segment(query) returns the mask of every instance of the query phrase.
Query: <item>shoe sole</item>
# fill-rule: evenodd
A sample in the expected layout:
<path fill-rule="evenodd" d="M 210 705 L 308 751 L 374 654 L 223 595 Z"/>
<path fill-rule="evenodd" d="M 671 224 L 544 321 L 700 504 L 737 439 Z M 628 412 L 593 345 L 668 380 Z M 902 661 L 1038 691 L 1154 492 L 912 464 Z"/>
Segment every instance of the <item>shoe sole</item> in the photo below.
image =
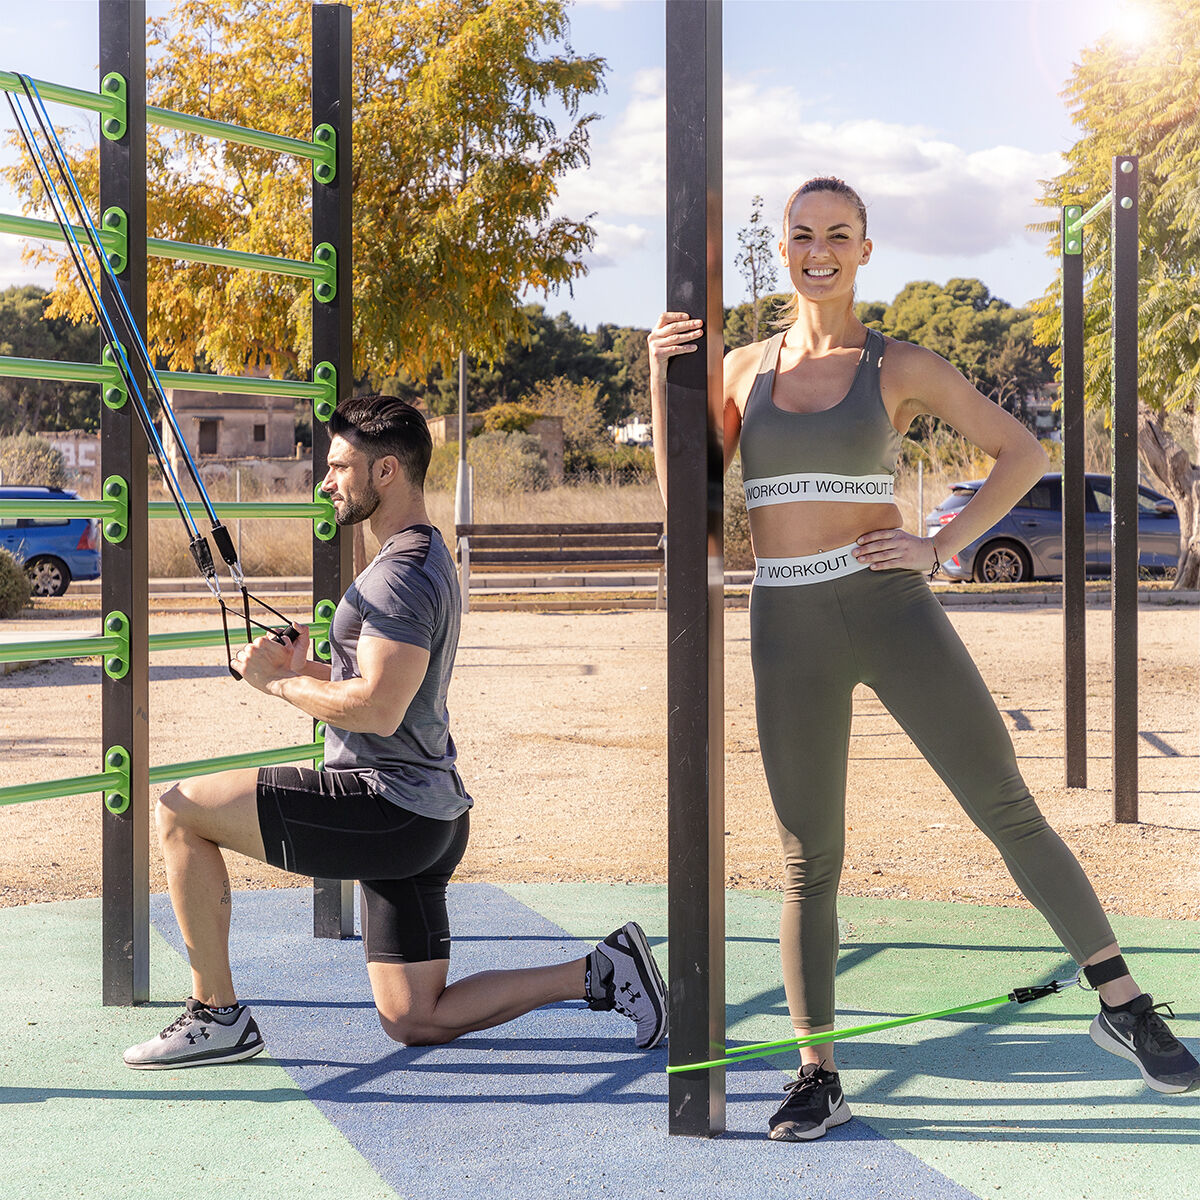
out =
<path fill-rule="evenodd" d="M 1165 1094 L 1178 1094 L 1187 1092 L 1200 1085 L 1200 1080 L 1184 1085 L 1164 1083 L 1149 1074 L 1132 1049 L 1116 1038 L 1106 1029 L 1097 1015 L 1093 1020 L 1089 1030 L 1090 1038 L 1099 1048 L 1133 1063 L 1138 1069 L 1146 1085 L 1157 1092 Z"/>
<path fill-rule="evenodd" d="M 643 930 L 636 922 L 629 922 L 622 928 L 639 955 L 639 974 L 643 976 L 643 982 L 656 998 L 661 1019 L 657 1033 L 649 1042 L 638 1046 L 639 1049 L 651 1049 L 658 1045 L 666 1035 L 668 1022 L 665 985 L 658 968 Z M 647 969 L 650 974 L 650 978 L 645 978 Z"/>
<path fill-rule="evenodd" d="M 255 1045 L 235 1048 L 225 1052 L 219 1052 L 211 1057 L 199 1057 L 180 1060 L 162 1061 L 132 1062 L 125 1060 L 125 1065 L 130 1068 L 142 1070 L 173 1069 L 224 1064 L 248 1059 L 262 1052 L 265 1048 L 265 1042 L 261 1041 Z"/>
<path fill-rule="evenodd" d="M 814 1140 L 825 1135 L 829 1129 L 846 1123 L 851 1119 L 852 1114 L 847 1104 L 843 1103 L 819 1125 L 805 1131 L 794 1130 L 781 1125 L 768 1132 L 769 1140 L 792 1142 Z"/>

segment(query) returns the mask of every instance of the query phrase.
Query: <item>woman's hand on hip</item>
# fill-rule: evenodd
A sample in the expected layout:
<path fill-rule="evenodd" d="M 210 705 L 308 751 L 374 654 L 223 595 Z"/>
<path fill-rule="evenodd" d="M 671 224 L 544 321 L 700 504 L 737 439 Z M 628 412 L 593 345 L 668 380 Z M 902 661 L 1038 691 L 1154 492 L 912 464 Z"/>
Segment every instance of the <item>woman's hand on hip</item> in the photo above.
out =
<path fill-rule="evenodd" d="M 661 314 L 656 324 L 647 337 L 648 349 L 652 372 L 660 377 L 665 376 L 668 361 L 672 356 L 694 352 L 696 348 L 695 341 L 701 336 L 703 323 L 700 319 L 692 319 L 684 312 L 666 312 Z"/>
<path fill-rule="evenodd" d="M 897 569 L 911 569 L 927 573 L 931 571 L 935 562 L 935 549 L 931 538 L 922 538 L 898 528 L 871 531 L 859 536 L 853 555 L 858 561 L 869 565 L 872 570 Z"/>

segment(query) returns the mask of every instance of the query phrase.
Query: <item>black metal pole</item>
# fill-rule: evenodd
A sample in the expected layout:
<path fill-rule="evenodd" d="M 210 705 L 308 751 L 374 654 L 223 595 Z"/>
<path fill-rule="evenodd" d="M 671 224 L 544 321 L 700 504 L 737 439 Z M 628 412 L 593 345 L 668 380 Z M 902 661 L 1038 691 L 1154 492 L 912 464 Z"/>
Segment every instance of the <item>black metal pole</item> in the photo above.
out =
<path fill-rule="evenodd" d="M 353 379 L 352 307 L 352 145 L 353 114 L 351 9 L 345 4 L 314 4 L 312 8 L 312 115 L 314 131 L 321 125 L 331 126 L 336 132 L 336 172 L 329 182 L 313 179 L 313 245 L 328 243 L 337 249 L 336 294 L 327 303 L 318 299 L 314 288 L 312 315 L 314 365 L 328 362 L 336 371 L 338 401 L 351 395 Z M 331 541 L 313 537 L 313 600 L 338 602 L 353 576 L 352 539 L 340 530 Z M 352 937 L 354 930 L 353 880 L 315 879 L 314 888 L 313 936 L 335 938 Z M 314 484 L 324 478 L 329 442 L 327 426 L 314 415 L 312 444 Z"/>
<path fill-rule="evenodd" d="M 1112 526 L 1111 573 L 1113 649 L 1113 820 L 1128 823 L 1138 821 L 1138 518 L 1137 514 L 1138 304 L 1138 159 L 1128 155 L 1113 159 L 1112 252 Z"/>
<path fill-rule="evenodd" d="M 705 334 L 696 353 L 673 358 L 667 378 L 666 419 L 668 498 L 668 901 L 670 1060 L 673 1065 L 721 1056 L 724 1045 L 723 544 L 721 209 L 721 6 L 718 0 L 666 0 L 667 187 L 667 308 L 705 319 Z M 725 1126 L 724 1069 L 669 1075 L 669 1133 L 695 1136 L 721 1133 Z"/>
<path fill-rule="evenodd" d="M 105 754 L 117 746 L 128 752 L 130 776 L 128 806 L 118 812 L 102 807 L 102 1000 L 105 1005 L 132 1005 L 149 999 L 149 733 L 148 660 L 147 441 L 133 410 L 132 399 L 117 409 L 101 404 L 101 456 L 103 476 L 119 476 L 128 484 L 128 532 L 118 544 L 105 539 L 102 546 L 102 606 L 105 617 L 119 612 L 127 618 L 130 638 L 128 669 L 117 679 L 106 670 L 101 673 L 102 731 Z M 124 130 L 115 141 L 102 130 L 100 138 L 100 212 L 117 207 L 127 216 L 128 252 L 119 280 L 125 300 L 144 337 L 146 330 L 146 140 L 145 5 L 143 0 L 101 0 L 99 7 L 99 57 L 101 78 L 117 73 L 125 82 L 127 110 Z M 113 283 L 105 273 L 100 287 L 106 308 L 117 309 Z M 145 375 L 135 355 L 129 357 L 142 394 L 148 394 Z"/>
<path fill-rule="evenodd" d="M 1087 786 L 1087 720 L 1085 594 L 1086 559 L 1084 437 L 1085 394 L 1084 387 L 1084 354 L 1083 229 L 1070 233 L 1067 226 L 1082 216 L 1082 206 L 1070 205 L 1062 209 L 1062 408 L 1063 623 L 1064 669 L 1065 759 L 1066 787 Z"/>

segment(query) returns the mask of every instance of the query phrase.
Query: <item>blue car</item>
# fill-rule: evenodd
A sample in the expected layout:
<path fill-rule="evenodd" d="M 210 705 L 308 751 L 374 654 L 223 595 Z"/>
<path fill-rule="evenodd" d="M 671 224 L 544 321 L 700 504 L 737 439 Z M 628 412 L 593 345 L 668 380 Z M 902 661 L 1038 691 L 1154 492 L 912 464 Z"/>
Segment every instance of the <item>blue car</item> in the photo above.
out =
<path fill-rule="evenodd" d="M 0 548 L 10 551 L 23 566 L 30 579 L 34 596 L 58 596 L 64 593 L 73 579 L 88 580 L 98 578 L 101 568 L 99 521 L 95 518 L 49 517 L 32 518 L 2 516 L 0 520 Z M 0 499 L 78 499 L 77 493 L 56 488 L 4 486 L 0 488 Z"/>
<path fill-rule="evenodd" d="M 1039 579 L 1062 579 L 1063 570 L 1062 527 L 1062 473 L 1046 474 L 1003 519 L 941 566 L 943 574 L 955 580 L 1011 583 Z M 1139 484 L 1138 507 L 1139 566 L 1150 574 L 1165 574 L 1177 566 L 1180 544 L 1180 527 L 1175 505 L 1169 498 Z M 1090 473 L 1085 476 L 1085 558 L 1088 575 L 1109 575 L 1111 547 L 1111 477 Z M 953 484 L 950 495 L 926 517 L 926 536 L 931 536 L 956 516 L 985 481 L 975 480 Z"/>

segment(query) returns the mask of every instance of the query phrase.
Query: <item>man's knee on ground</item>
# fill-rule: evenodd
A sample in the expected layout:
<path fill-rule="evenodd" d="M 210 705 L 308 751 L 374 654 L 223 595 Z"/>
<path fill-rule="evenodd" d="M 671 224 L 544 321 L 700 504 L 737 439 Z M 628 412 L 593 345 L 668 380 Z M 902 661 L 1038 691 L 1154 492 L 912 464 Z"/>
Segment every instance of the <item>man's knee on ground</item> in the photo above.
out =
<path fill-rule="evenodd" d="M 452 1040 L 456 1035 L 437 1024 L 431 1015 L 396 1008 L 389 1011 L 377 1009 L 381 1026 L 390 1039 L 407 1046 L 419 1046 L 443 1044 Z"/>

